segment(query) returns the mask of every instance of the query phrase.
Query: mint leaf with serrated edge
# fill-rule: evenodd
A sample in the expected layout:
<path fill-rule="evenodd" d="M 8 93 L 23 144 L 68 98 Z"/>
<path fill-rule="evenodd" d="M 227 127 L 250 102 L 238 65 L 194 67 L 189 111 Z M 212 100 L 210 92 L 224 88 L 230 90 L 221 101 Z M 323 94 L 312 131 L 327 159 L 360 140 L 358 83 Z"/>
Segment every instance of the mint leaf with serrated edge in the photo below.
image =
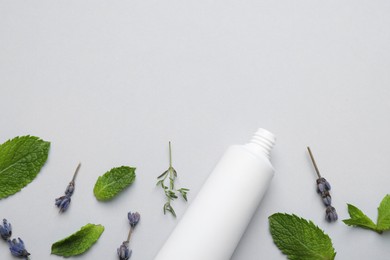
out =
<path fill-rule="evenodd" d="M 352 218 L 343 220 L 343 221 L 346 225 L 353 226 L 357 226 L 368 229 L 373 229 L 371 230 L 377 231 L 376 228 L 376 224 L 367 216 L 359 209 L 353 205 L 347 203 L 348 207 L 348 211 L 350 215 L 350 217 Z"/>
<path fill-rule="evenodd" d="M 336 253 L 333 247 L 332 242 L 328 235 L 326 234 L 312 222 L 299 217 L 295 215 L 291 215 L 282 213 L 275 213 L 269 217 L 270 231 L 274 242 L 279 249 L 286 255 L 288 259 L 295 260 L 334 260 Z"/>
<path fill-rule="evenodd" d="M 378 216 L 376 224 L 359 209 L 355 206 L 348 204 L 348 211 L 351 219 L 342 220 L 346 225 L 359 227 L 372 230 L 381 233 L 386 230 L 390 230 L 390 195 L 386 195 L 381 202 L 378 208 Z"/>
<path fill-rule="evenodd" d="M 10 196 L 16 193 L 33 181 L 45 163 L 49 154 L 50 143 L 34 136 L 22 136 L 20 137 L 16 137 L 0 145 L 0 199 Z"/>
<path fill-rule="evenodd" d="M 51 254 L 54 254 L 60 256 L 68 257 L 78 255 L 83 253 L 89 249 L 100 237 L 104 230 L 104 228 L 102 225 L 88 224 L 83 226 L 80 230 L 69 236 L 52 244 L 51 250 Z"/>
<path fill-rule="evenodd" d="M 134 182 L 136 176 L 135 173 L 136 168 L 127 166 L 120 166 L 122 167 L 113 168 L 107 172 L 103 175 L 99 177 L 95 184 L 94 189 L 94 194 L 97 199 L 103 201 L 110 200 L 118 194 L 123 190 Z"/>

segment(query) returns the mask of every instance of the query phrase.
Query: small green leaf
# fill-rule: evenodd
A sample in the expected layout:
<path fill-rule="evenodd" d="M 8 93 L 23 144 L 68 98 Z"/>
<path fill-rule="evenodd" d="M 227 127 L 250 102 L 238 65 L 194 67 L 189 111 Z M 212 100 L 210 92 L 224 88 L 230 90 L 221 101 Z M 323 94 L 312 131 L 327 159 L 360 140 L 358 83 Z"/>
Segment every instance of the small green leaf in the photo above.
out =
<path fill-rule="evenodd" d="M 187 193 L 189 190 L 185 188 L 182 188 L 178 190 L 178 193 L 179 191 L 185 201 L 187 201 Z"/>
<path fill-rule="evenodd" d="M 169 170 L 164 171 L 161 175 L 160 175 L 156 178 L 159 179 L 163 177 L 167 174 Z"/>
<path fill-rule="evenodd" d="M 88 224 L 83 226 L 80 230 L 73 234 L 67 237 L 52 244 L 51 250 L 51 254 L 54 254 L 60 256 L 68 257 L 78 255 L 83 253 L 89 249 L 99 238 L 104 231 L 104 227 L 102 225 Z"/>
<path fill-rule="evenodd" d="M 390 195 L 386 195 L 383 199 L 379 207 L 378 208 L 377 230 L 385 231 L 390 229 Z"/>
<path fill-rule="evenodd" d="M 270 231 L 274 242 L 279 249 L 291 260 L 333 260 L 336 254 L 330 238 L 321 229 L 314 225 L 314 223 L 306 220 L 295 215 L 292 215 L 280 213 L 276 213 L 269 217 Z"/>
<path fill-rule="evenodd" d="M 49 153 L 50 143 L 43 140 L 37 137 L 31 136 L 21 136 L 8 141 L 0 145 L 0 199 L 5 198 L 16 193 L 33 181 L 46 161 Z"/>
<path fill-rule="evenodd" d="M 170 202 L 168 202 L 164 204 L 163 211 L 164 209 L 164 213 L 165 215 L 167 210 L 168 211 L 175 217 L 176 217 L 176 214 L 173 208 L 170 204 Z"/>
<path fill-rule="evenodd" d="M 349 226 L 358 226 L 360 227 L 377 231 L 376 226 L 376 224 L 367 216 L 359 209 L 353 205 L 347 203 L 348 207 L 348 211 L 350 215 L 350 217 L 352 218 L 343 220 L 344 223 Z"/>
<path fill-rule="evenodd" d="M 358 208 L 348 203 L 348 211 L 350 215 L 350 219 L 343 220 L 344 224 L 351 226 L 355 226 L 372 230 L 381 233 L 386 230 L 390 230 L 390 195 L 386 195 L 383 199 L 378 208 L 378 212 L 377 225 L 369 218 Z"/>
<path fill-rule="evenodd" d="M 102 176 L 99 177 L 95 184 L 94 189 L 94 194 L 97 199 L 103 201 L 110 200 L 118 194 L 123 190 L 134 182 L 136 176 L 135 173 L 136 168 L 134 168 L 127 166 L 122 166 L 120 167 L 114 168 L 107 172 Z"/>

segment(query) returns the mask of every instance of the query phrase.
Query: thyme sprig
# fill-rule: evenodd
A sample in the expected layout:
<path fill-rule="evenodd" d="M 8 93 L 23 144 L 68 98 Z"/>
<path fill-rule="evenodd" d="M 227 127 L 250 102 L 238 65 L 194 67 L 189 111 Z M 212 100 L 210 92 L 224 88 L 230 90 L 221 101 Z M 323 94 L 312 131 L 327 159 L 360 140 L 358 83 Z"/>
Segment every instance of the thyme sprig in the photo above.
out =
<path fill-rule="evenodd" d="M 164 205 L 163 208 L 164 215 L 166 212 L 170 212 L 176 218 L 176 214 L 171 204 L 172 201 L 178 198 L 179 193 L 186 202 L 188 200 L 187 195 L 189 189 L 185 188 L 176 189 L 175 186 L 175 181 L 177 177 L 177 171 L 173 168 L 172 163 L 172 155 L 171 142 L 169 142 L 169 168 L 165 171 L 159 176 L 157 178 L 158 182 L 157 180 L 156 186 L 161 186 L 164 191 L 167 201 Z M 165 182 L 168 178 L 170 183 L 166 186 Z"/>

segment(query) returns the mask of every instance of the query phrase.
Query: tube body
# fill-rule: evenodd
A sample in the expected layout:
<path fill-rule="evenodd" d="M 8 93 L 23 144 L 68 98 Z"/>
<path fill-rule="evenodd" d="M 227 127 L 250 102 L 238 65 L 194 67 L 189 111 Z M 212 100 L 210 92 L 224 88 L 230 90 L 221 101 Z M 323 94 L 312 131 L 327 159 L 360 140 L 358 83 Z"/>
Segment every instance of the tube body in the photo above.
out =
<path fill-rule="evenodd" d="M 275 139 L 271 133 L 263 129 L 259 129 L 250 143 L 243 145 L 234 145 L 228 148 L 188 209 L 154 260 L 229 260 L 256 210 L 275 172 L 269 160 L 269 153 Z"/>

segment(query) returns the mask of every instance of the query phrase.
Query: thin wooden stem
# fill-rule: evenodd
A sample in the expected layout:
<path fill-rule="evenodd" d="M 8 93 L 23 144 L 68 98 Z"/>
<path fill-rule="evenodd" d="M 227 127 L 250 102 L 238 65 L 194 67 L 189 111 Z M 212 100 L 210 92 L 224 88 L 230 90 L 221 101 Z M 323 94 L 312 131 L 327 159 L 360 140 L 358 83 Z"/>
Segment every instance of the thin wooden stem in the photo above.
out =
<path fill-rule="evenodd" d="M 78 172 L 81 166 L 81 163 L 79 163 L 76 169 L 71 182 L 75 183 L 74 182 L 75 180 Z"/>
<path fill-rule="evenodd" d="M 310 147 L 307 147 L 311 160 L 314 166 L 316 172 L 319 178 L 321 178 L 321 175 L 318 168 L 315 160 L 311 151 Z"/>
<path fill-rule="evenodd" d="M 133 229 L 133 227 L 130 227 L 130 228 L 127 239 L 127 243 L 129 243 L 132 233 Z"/>

